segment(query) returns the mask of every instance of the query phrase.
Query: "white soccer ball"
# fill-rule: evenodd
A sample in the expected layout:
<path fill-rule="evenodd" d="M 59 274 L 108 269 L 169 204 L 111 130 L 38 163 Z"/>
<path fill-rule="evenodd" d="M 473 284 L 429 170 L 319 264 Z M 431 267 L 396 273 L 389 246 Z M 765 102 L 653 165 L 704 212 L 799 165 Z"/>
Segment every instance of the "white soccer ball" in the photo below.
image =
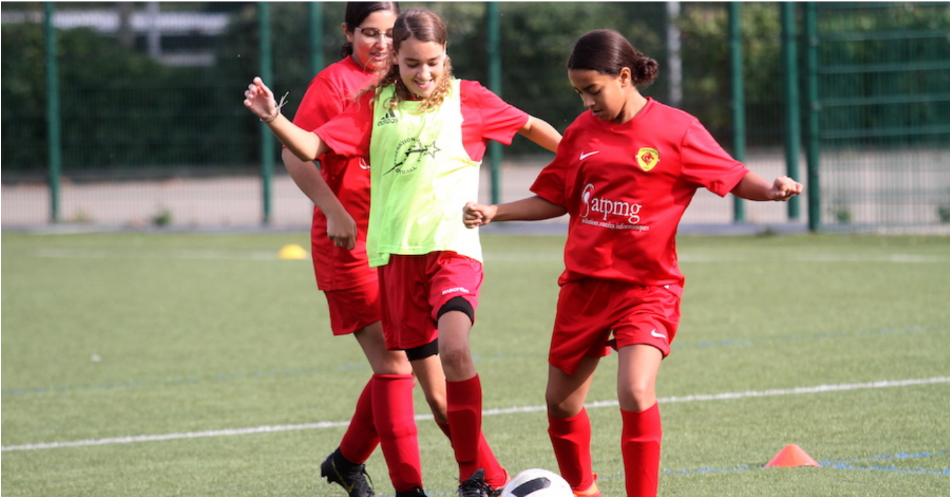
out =
<path fill-rule="evenodd" d="M 557 474 L 544 469 L 535 468 L 523 471 L 515 476 L 502 490 L 501 497 L 574 497 L 573 491 L 567 481 Z"/>

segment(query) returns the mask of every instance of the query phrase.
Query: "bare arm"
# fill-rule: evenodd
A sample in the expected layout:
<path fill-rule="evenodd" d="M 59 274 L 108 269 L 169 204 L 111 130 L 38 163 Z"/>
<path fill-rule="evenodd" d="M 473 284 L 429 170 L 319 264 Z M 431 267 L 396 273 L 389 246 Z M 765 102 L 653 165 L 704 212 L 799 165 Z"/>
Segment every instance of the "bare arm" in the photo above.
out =
<path fill-rule="evenodd" d="M 544 148 L 552 152 L 556 152 L 559 143 L 561 139 L 561 135 L 555 128 L 545 121 L 529 115 L 527 123 L 519 130 L 520 134 Z"/>
<path fill-rule="evenodd" d="M 538 196 L 534 196 L 516 201 L 495 205 L 486 205 L 473 202 L 468 202 L 464 208 L 463 221 L 467 228 L 473 228 L 486 225 L 493 221 L 531 221 L 548 219 L 564 215 L 567 211 L 564 207 L 550 202 Z"/>
<path fill-rule="evenodd" d="M 327 237 L 333 242 L 336 247 L 342 247 L 352 250 L 355 246 L 355 242 L 357 235 L 357 224 L 350 214 L 346 210 L 331 189 L 313 162 L 300 160 L 288 149 L 283 149 L 282 154 L 282 159 L 291 177 L 300 189 L 327 217 Z"/>
<path fill-rule="evenodd" d="M 255 77 L 245 93 L 244 105 L 262 120 L 267 123 L 271 130 L 280 141 L 299 158 L 304 161 L 312 160 L 332 150 L 316 134 L 299 128 L 282 115 L 272 92 L 262 81 L 259 77 Z"/>
<path fill-rule="evenodd" d="M 750 171 L 733 189 L 731 193 L 741 198 L 756 201 L 786 201 L 791 198 L 800 194 L 803 190 L 803 186 L 799 183 L 786 176 L 778 177 L 771 184 L 755 173 Z"/>

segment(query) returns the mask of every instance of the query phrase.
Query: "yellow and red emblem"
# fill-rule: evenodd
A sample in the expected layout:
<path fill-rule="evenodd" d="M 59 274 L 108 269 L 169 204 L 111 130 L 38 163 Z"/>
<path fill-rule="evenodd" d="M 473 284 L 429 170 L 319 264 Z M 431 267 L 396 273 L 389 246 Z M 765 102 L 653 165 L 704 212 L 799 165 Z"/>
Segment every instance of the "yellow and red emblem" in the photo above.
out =
<path fill-rule="evenodd" d="M 644 147 L 640 148 L 636 156 L 638 163 L 643 170 L 647 172 L 654 168 L 660 160 L 659 153 L 656 149 Z"/>

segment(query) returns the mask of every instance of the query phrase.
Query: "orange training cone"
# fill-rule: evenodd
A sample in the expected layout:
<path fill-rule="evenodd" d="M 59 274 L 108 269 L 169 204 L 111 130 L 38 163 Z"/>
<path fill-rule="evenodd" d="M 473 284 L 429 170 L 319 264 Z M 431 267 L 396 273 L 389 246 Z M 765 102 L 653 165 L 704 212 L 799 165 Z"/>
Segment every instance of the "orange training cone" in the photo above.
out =
<path fill-rule="evenodd" d="M 791 444 L 786 446 L 771 460 L 764 467 L 788 467 L 811 466 L 818 467 L 821 465 L 818 463 L 796 444 Z"/>

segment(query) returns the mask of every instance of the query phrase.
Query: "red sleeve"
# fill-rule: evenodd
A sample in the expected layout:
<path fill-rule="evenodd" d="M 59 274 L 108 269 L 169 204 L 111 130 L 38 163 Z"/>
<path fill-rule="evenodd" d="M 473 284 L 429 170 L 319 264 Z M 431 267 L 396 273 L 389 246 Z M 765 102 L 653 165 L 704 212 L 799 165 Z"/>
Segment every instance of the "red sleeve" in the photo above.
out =
<path fill-rule="evenodd" d="M 529 190 L 545 200 L 555 204 L 567 207 L 566 201 L 565 180 L 567 169 L 566 161 L 560 159 L 560 154 L 552 162 L 541 171 Z"/>
<path fill-rule="evenodd" d="M 343 111 L 347 102 L 339 87 L 331 83 L 324 73 L 320 73 L 311 81 L 294 117 L 293 123 L 305 130 L 312 131 L 318 128 Z"/>
<path fill-rule="evenodd" d="M 493 140 L 509 146 L 515 134 L 527 123 L 529 115 L 523 111 L 507 103 L 476 81 L 461 80 L 460 87 L 463 120 L 463 143 L 472 160 L 479 161 L 483 159 L 488 140 Z"/>
<path fill-rule="evenodd" d="M 544 167 L 530 188 L 530 191 L 547 201 L 568 208 L 568 200 L 570 195 L 567 191 L 569 187 L 568 175 L 570 174 L 573 162 L 570 158 L 577 157 L 576 149 L 573 145 L 575 134 L 574 130 L 575 124 L 573 123 L 566 129 L 561 141 L 558 146 L 556 156 L 550 164 Z"/>
<path fill-rule="evenodd" d="M 370 140 L 372 130 L 373 110 L 372 93 L 368 92 L 360 97 L 357 101 L 351 103 L 339 114 L 317 129 L 315 132 L 331 149 L 336 154 L 348 157 L 369 157 Z"/>
<path fill-rule="evenodd" d="M 722 197 L 731 191 L 749 171 L 744 165 L 733 158 L 720 146 L 700 122 L 694 121 L 687 129 L 681 147 L 682 174 L 687 181 L 701 185 L 710 191 Z"/>

